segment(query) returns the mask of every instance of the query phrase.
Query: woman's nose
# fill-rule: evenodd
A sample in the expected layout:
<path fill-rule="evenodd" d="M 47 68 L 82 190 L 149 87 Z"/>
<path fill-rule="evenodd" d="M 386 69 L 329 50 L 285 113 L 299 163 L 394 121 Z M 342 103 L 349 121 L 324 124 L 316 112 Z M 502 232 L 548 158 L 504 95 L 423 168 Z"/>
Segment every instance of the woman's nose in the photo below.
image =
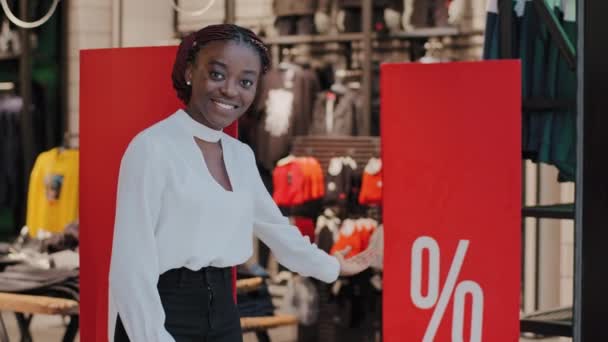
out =
<path fill-rule="evenodd" d="M 222 87 L 221 86 L 221 91 L 224 96 L 229 97 L 233 97 L 237 96 L 238 92 L 237 94 L 236 84 L 235 83 L 230 81 L 226 81 Z"/>

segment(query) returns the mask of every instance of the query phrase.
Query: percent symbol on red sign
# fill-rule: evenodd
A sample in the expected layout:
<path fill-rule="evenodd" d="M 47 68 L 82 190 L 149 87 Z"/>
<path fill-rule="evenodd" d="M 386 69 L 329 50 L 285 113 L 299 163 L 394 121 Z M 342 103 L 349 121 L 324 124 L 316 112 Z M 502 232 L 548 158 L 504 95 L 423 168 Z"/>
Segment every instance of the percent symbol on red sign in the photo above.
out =
<path fill-rule="evenodd" d="M 453 298 L 452 341 L 463 341 L 465 298 L 468 293 L 472 298 L 471 326 L 470 342 L 481 342 L 482 337 L 484 292 L 479 284 L 470 280 L 457 282 L 466 254 L 469 244 L 469 240 L 460 240 L 446 279 L 439 293 L 440 248 L 436 240 L 427 236 L 421 236 L 414 242 L 411 253 L 411 279 L 410 294 L 412 301 L 417 308 L 426 310 L 434 307 L 434 311 L 426 329 L 422 342 L 433 342 L 450 299 Z M 429 258 L 428 290 L 424 296 L 422 292 L 422 257 L 424 249 L 428 252 Z"/>

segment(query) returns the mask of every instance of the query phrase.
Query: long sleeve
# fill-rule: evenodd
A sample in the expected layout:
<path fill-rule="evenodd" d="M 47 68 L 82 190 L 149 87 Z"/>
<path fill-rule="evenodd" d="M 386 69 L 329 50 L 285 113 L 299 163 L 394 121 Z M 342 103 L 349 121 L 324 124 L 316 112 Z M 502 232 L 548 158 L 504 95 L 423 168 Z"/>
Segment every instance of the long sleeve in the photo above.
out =
<path fill-rule="evenodd" d="M 255 167 L 255 160 L 253 154 L 250 149 L 250 169 L 252 173 L 251 179 L 253 186 L 255 207 L 254 212 L 254 234 L 270 247 L 279 262 L 291 270 L 299 273 L 304 276 L 311 276 L 325 282 L 330 283 L 336 280 L 339 274 L 339 264 L 336 258 L 321 250 L 306 237 L 301 234 L 297 227 L 290 225 L 288 219 L 284 217 L 263 184 L 262 180 Z"/>
<path fill-rule="evenodd" d="M 155 146 L 146 141 L 144 136 L 138 136 L 132 141 L 124 155 L 121 164 L 118 183 L 116 212 L 109 282 L 110 295 L 110 303 L 119 316 L 132 342 L 173 342 L 174 340 L 164 327 L 165 315 L 157 288 L 157 283 L 159 276 L 159 261 L 154 231 L 159 219 L 163 191 L 166 181 L 165 166 L 154 151 Z M 110 325 L 117 323 L 109 321 Z M 109 331 L 115 330 L 110 326 Z"/>

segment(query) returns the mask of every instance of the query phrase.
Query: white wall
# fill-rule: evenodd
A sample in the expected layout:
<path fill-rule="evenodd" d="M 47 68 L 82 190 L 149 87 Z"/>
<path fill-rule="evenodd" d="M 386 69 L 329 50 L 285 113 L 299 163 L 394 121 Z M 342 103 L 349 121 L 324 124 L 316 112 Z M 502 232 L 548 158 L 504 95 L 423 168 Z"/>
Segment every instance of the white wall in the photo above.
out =
<path fill-rule="evenodd" d="M 171 45 L 174 37 L 173 16 L 173 12 L 170 0 L 127 0 L 129 1 L 122 0 L 122 38 L 121 47 L 144 46 Z"/>
<path fill-rule="evenodd" d="M 69 68 L 68 73 L 68 94 L 69 98 L 68 115 L 68 128 L 70 132 L 79 132 L 79 80 L 80 70 L 79 55 L 81 49 L 102 48 L 107 48 L 112 46 L 112 0 L 79 0 L 77 1 L 68 1 L 68 64 Z M 76 145 L 78 142 L 72 142 Z"/>
<path fill-rule="evenodd" d="M 253 29 L 263 28 L 271 28 L 274 21 L 274 17 L 272 13 L 272 0 L 236 0 L 236 23 Z M 223 22 L 224 16 L 224 0 L 216 0 L 210 10 L 202 15 L 198 16 L 193 16 L 180 13 L 178 17 L 178 30 L 181 32 L 188 32 L 195 31 L 209 24 L 217 24 Z M 179 3 L 182 8 L 188 10 L 195 10 L 201 8 L 206 1 L 196 0 L 181 0 Z M 297 1 L 309 1 L 307 0 L 294 0 Z"/>

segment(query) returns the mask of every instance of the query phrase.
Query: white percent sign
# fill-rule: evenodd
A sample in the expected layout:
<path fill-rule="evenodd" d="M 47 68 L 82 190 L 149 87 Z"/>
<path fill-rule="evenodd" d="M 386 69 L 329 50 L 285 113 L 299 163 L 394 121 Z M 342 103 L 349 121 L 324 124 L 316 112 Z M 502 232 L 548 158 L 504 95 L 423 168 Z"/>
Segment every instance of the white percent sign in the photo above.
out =
<path fill-rule="evenodd" d="M 440 249 L 436 240 L 427 236 L 422 236 L 415 241 L 411 251 L 412 257 L 410 296 L 414 304 L 421 309 L 429 309 L 435 307 L 430 321 L 426 329 L 422 342 L 433 342 L 449 301 L 454 291 L 453 300 L 452 341 L 463 342 L 465 295 L 470 294 L 472 298 L 471 329 L 470 336 L 470 342 L 480 342 L 482 338 L 483 314 L 483 306 L 484 298 L 483 291 L 477 282 L 466 280 L 456 284 L 469 244 L 469 240 L 460 240 L 445 282 L 439 294 Z M 429 253 L 429 259 L 428 290 L 426 295 L 422 295 L 422 256 L 424 249 Z"/>

